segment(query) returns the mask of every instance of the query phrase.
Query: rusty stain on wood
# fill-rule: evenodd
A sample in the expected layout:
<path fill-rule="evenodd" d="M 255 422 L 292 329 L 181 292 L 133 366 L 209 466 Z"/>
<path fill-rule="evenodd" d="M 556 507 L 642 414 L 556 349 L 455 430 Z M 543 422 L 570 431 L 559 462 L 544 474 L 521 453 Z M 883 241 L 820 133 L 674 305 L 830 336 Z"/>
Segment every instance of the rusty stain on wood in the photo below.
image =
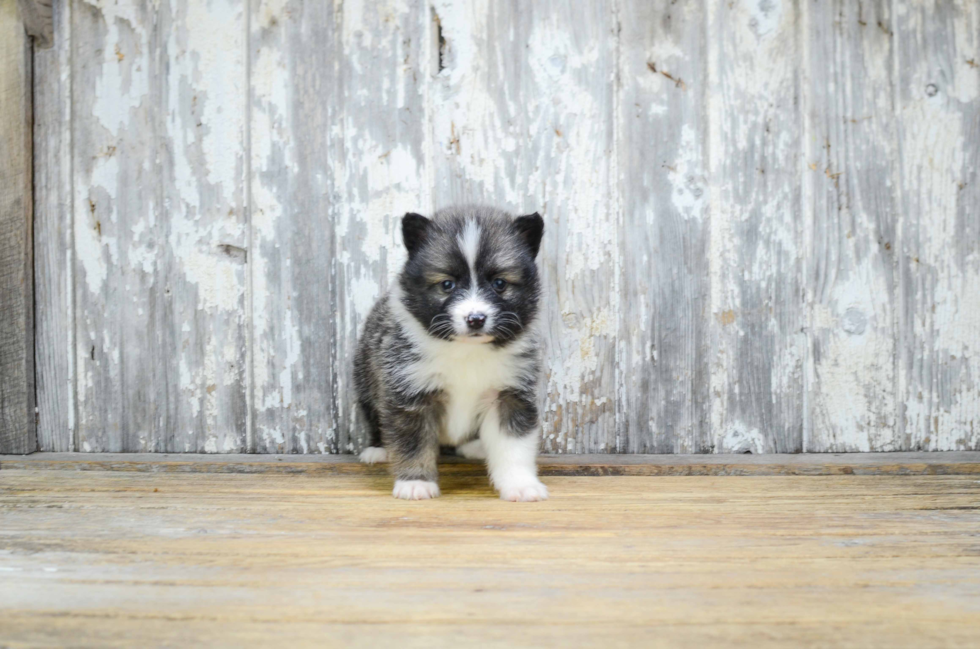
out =
<path fill-rule="evenodd" d="M 654 62 L 647 62 L 647 66 L 652 72 L 660 74 L 674 83 L 677 88 L 686 89 L 686 84 L 684 84 L 683 80 L 675 77 L 669 73 L 663 70 L 658 70 Z"/>

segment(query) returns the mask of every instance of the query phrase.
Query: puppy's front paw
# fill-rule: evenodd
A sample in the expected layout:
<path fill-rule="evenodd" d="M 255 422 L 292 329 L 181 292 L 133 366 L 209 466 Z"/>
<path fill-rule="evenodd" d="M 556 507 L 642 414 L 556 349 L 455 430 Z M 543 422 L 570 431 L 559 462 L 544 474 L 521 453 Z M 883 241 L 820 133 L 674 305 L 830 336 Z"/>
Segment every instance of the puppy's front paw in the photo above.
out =
<path fill-rule="evenodd" d="M 366 447 L 361 452 L 359 456 L 360 462 L 367 464 L 383 463 L 387 461 L 387 452 L 385 448 L 381 447 Z"/>
<path fill-rule="evenodd" d="M 527 478 L 507 481 L 499 487 L 500 498 L 512 502 L 533 502 L 547 500 L 549 496 L 547 487 L 535 477 L 531 476 Z"/>
<path fill-rule="evenodd" d="M 396 480 L 393 491 L 393 496 L 397 498 L 408 500 L 421 500 L 434 498 L 440 496 L 440 489 L 436 482 L 421 480 Z"/>

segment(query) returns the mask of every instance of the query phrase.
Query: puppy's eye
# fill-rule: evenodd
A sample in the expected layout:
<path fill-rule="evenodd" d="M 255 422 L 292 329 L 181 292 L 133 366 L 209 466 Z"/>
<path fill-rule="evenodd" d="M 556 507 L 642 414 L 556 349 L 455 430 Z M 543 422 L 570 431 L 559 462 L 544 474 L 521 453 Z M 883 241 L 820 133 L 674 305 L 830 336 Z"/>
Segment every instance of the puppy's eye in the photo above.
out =
<path fill-rule="evenodd" d="M 452 291 L 456 285 L 453 280 L 443 280 L 440 285 L 443 291 L 448 292 Z"/>
<path fill-rule="evenodd" d="M 507 281 L 501 278 L 495 278 L 491 284 L 495 291 L 500 292 L 506 289 L 507 285 Z"/>

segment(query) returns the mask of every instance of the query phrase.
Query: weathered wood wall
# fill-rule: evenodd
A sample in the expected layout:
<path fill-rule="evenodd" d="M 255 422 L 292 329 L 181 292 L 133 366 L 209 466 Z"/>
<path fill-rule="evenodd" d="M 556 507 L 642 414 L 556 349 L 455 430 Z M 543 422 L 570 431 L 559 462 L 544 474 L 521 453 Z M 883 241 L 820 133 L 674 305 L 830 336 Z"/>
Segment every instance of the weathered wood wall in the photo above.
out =
<path fill-rule="evenodd" d="M 39 445 L 48 450 L 350 453 L 363 444 L 353 404 L 350 365 L 359 325 L 403 258 L 397 217 L 463 200 L 543 213 L 548 225 L 541 263 L 546 283 L 545 450 L 553 452 L 758 452 L 980 449 L 980 6 L 974 1 L 607 0 L 477 1 L 163 0 L 159 2 L 56 1 L 54 49 L 35 54 Z"/>
<path fill-rule="evenodd" d="M 0 0 L 0 453 L 29 453 L 37 449 L 35 418 L 34 323 L 32 216 L 32 43 L 24 27 L 21 8 L 11 0 Z"/>

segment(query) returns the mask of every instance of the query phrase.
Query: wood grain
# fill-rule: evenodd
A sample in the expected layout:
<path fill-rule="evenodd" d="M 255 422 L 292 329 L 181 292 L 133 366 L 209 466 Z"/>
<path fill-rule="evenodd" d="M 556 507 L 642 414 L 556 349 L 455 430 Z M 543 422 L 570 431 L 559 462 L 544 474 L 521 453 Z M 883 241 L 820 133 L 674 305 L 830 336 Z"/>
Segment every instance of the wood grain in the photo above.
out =
<path fill-rule="evenodd" d="M 617 339 L 621 318 L 622 259 L 619 253 L 620 212 L 617 185 L 618 173 L 616 113 L 618 90 L 616 85 L 618 16 L 615 3 L 601 0 L 583 5 L 575 1 L 535 2 L 533 14 L 514 16 L 515 24 L 528 27 L 527 40 L 518 35 L 515 44 L 526 45 L 527 58 L 521 71 L 498 70 L 497 79 L 521 78 L 523 83 L 507 94 L 510 103 L 527 120 L 521 125 L 527 134 L 518 140 L 524 163 L 519 176 L 526 184 L 523 212 L 538 211 L 546 218 L 546 234 L 539 258 L 546 294 L 542 315 L 546 342 L 544 408 L 544 450 L 555 453 L 604 453 L 620 451 L 619 430 L 622 424 L 618 398 L 624 388 L 617 367 Z"/>
<path fill-rule="evenodd" d="M 244 209 L 245 29 L 241 3 L 232 0 L 176 6 L 134 4 L 72 5 L 72 123 L 75 274 L 78 450 L 231 452 L 245 449 L 245 261 L 246 233 Z"/>
<path fill-rule="evenodd" d="M 980 68 L 980 7 L 971 2 L 955 2 L 936 6 L 923 2 L 901 2 L 893 30 L 899 47 L 896 61 L 898 125 L 901 147 L 899 172 L 901 211 L 898 227 L 899 254 L 898 263 L 899 327 L 898 376 L 899 428 L 906 449 L 980 449 L 980 374 L 977 351 L 980 345 L 980 211 L 977 207 L 980 196 Z"/>
<path fill-rule="evenodd" d="M 341 70 L 341 14 L 328 2 L 256 2 L 251 5 L 249 41 L 250 254 L 251 398 L 252 418 L 249 448 L 259 452 L 338 452 L 337 393 L 339 365 L 335 316 L 339 307 L 337 290 L 336 225 L 343 211 L 343 90 Z"/>
<path fill-rule="evenodd" d="M 975 594 L 980 582 L 976 543 L 980 489 L 974 476 L 893 477 L 599 478 L 545 477 L 553 499 L 526 507 L 498 501 L 484 479 L 461 476 L 445 479 L 445 497 L 421 504 L 392 500 L 388 477 L 293 475 L 208 475 L 51 471 L 0 471 L 0 636 L 11 647 L 67 644 L 110 646 L 154 645 L 429 646 L 759 646 L 972 647 L 980 640 Z"/>
<path fill-rule="evenodd" d="M 684 454 L 649 455 L 641 454 L 585 455 L 581 454 L 545 455 L 538 459 L 539 474 L 549 476 L 810 476 L 857 475 L 980 475 L 980 451 L 951 452 L 810 454 L 766 454 L 762 455 Z M 0 456 L 0 470 L 46 470 L 203 473 L 259 473 L 388 476 L 387 466 L 382 465 L 365 465 L 349 455 L 311 454 L 225 454 L 221 455 L 148 453 L 107 454 L 103 453 L 38 453 L 28 456 Z M 440 475 L 481 477 L 487 475 L 484 463 L 451 456 L 442 456 L 440 460 Z"/>
<path fill-rule="evenodd" d="M 805 184 L 808 208 L 815 218 L 806 220 L 807 258 L 806 298 L 809 309 L 809 421 L 806 450 L 835 451 L 891 451 L 906 448 L 896 424 L 896 280 L 897 167 L 894 163 L 900 156 L 894 102 L 894 45 L 893 20 L 890 2 L 805 3 L 807 52 Z"/>
<path fill-rule="evenodd" d="M 32 47 L 23 25 L 18 4 L 5 1 L 0 7 L 0 453 L 29 453 L 36 450 L 34 371 L 33 239 L 32 110 Z"/>
<path fill-rule="evenodd" d="M 622 257 L 621 300 L 622 307 L 617 364 L 620 375 L 619 401 L 621 437 L 617 437 L 617 451 L 640 453 L 674 453 L 711 452 L 713 440 L 710 428 L 708 302 L 709 191 L 706 160 L 707 128 L 703 108 L 708 95 L 704 3 L 649 2 L 642 0 L 620 4 L 619 82 L 622 87 L 618 101 L 620 192 L 623 219 L 619 235 L 619 253 Z"/>
<path fill-rule="evenodd" d="M 34 132 L 34 221 L 35 345 L 38 450 L 45 451 L 76 451 L 74 436 L 75 427 L 74 320 L 74 252 L 72 227 L 71 106 L 71 4 L 58 2 L 53 5 L 53 44 L 50 49 L 35 50 L 34 114 L 37 127 Z"/>
<path fill-rule="evenodd" d="M 796 1 L 749 4 L 719 0 L 708 7 L 709 149 L 711 193 L 710 278 L 710 358 L 711 426 L 716 452 L 798 452 L 803 448 L 805 343 L 802 280 L 801 174 L 801 146 L 798 61 L 800 56 L 799 11 Z"/>

